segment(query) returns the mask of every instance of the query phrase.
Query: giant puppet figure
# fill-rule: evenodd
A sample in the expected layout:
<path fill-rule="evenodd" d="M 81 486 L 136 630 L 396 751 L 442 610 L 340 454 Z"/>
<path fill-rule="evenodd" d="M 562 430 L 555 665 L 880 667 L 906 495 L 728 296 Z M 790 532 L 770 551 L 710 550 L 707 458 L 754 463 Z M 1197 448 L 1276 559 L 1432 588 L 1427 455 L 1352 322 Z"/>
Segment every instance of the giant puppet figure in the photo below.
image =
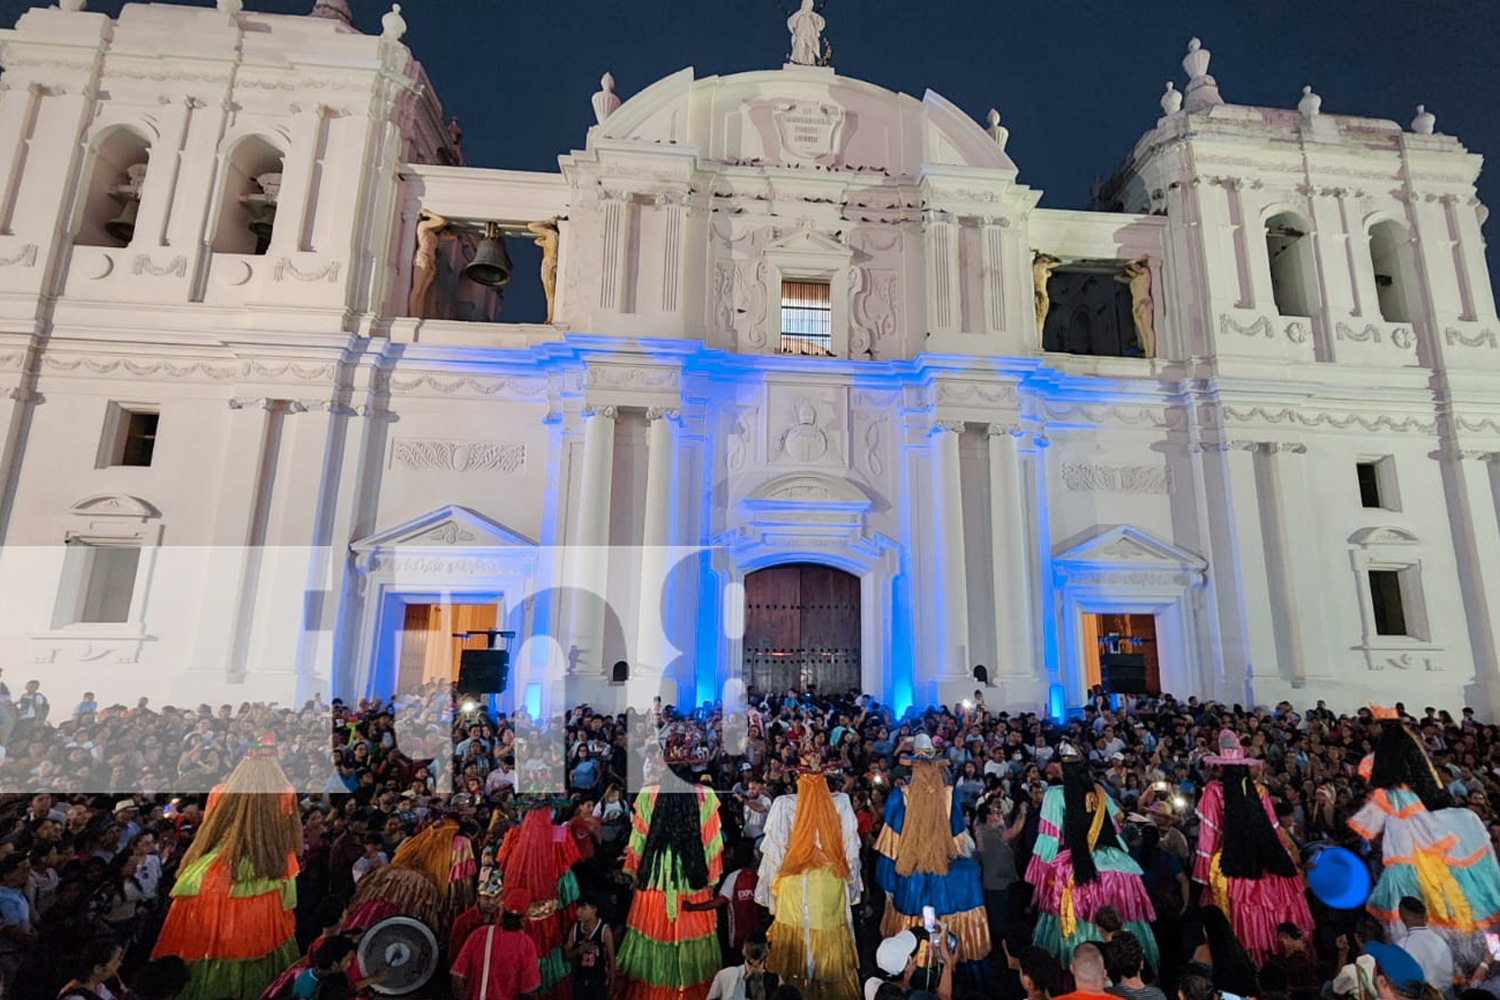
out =
<path fill-rule="evenodd" d="M 805 759 L 797 779 L 797 793 L 778 796 L 768 812 L 755 900 L 770 910 L 774 919 L 769 935 L 768 969 L 799 988 L 806 1000 L 840 1000 L 858 995 L 858 960 L 852 923 L 852 908 L 861 898 L 860 843 L 855 815 L 847 794 L 829 792 L 828 781 L 815 759 Z"/>
<path fill-rule="evenodd" d="M 1370 913 L 1390 926 L 1399 923 L 1398 904 L 1407 895 L 1424 900 L 1429 924 L 1453 937 L 1465 937 L 1500 925 L 1500 868 L 1482 819 L 1467 809 L 1454 808 L 1452 798 L 1440 781 L 1423 745 L 1392 711 L 1374 709 L 1382 729 L 1369 764 L 1370 795 L 1365 805 L 1349 820 L 1350 827 L 1369 842 L 1381 838 L 1384 868 L 1366 904 Z"/>
<path fill-rule="evenodd" d="M 474 882 L 477 869 L 471 842 L 457 819 L 450 815 L 403 841 L 397 849 L 389 864 L 365 876 L 357 884 L 344 925 L 366 927 L 391 916 L 402 915 L 421 920 L 439 934 L 445 933 L 454 918 L 469 908 L 474 902 Z M 456 795 L 451 805 L 462 807 L 464 802 Z"/>
<path fill-rule="evenodd" d="M 966 828 L 956 791 L 944 783 L 943 764 L 926 733 L 916 736 L 910 783 L 893 791 L 885 808 L 884 829 L 876 844 L 876 881 L 887 897 L 881 928 L 882 937 L 889 937 L 923 923 L 923 906 L 930 906 L 958 939 L 957 959 L 961 962 L 980 962 L 990 955 L 991 943 L 979 867 L 973 856 L 974 844 Z"/>
<path fill-rule="evenodd" d="M 1034 901 L 1039 913 L 1033 941 L 1067 964 L 1076 945 L 1084 941 L 1103 941 L 1103 935 L 1094 919 L 1104 906 L 1113 907 L 1141 943 L 1150 966 L 1157 967 L 1158 955 L 1151 923 L 1156 917 L 1142 878 L 1141 869 L 1125 850 L 1117 830 L 1119 807 L 1094 778 L 1087 763 L 1066 741 L 1057 751 L 1064 775 L 1064 785 L 1048 788 L 1043 801 L 1035 849 L 1025 877 L 1034 888 Z"/>
<path fill-rule="evenodd" d="M 646 762 L 655 766 L 657 781 L 644 787 L 636 798 L 632 830 L 626 850 L 625 870 L 636 881 L 617 964 L 625 984 L 625 1000 L 704 1000 L 721 961 L 716 925 L 714 888 L 722 876 L 722 843 L 718 798 L 710 787 L 687 782 L 671 772 L 660 772 L 659 759 Z"/>
<path fill-rule="evenodd" d="M 1278 924 L 1294 923 L 1310 941 L 1314 925 L 1291 847 L 1280 837 L 1269 793 L 1252 777 L 1252 769 L 1264 762 L 1247 756 L 1236 734 L 1226 728 L 1219 737 L 1219 754 L 1205 757 L 1203 763 L 1220 767 L 1219 777 L 1206 785 L 1196 808 L 1200 822 L 1193 879 L 1206 887 L 1204 902 L 1211 902 L 1229 917 L 1236 935 L 1258 965 L 1276 952 Z"/>
<path fill-rule="evenodd" d="M 250 750 L 228 779 L 210 794 L 203 823 L 181 861 L 169 911 L 157 942 L 153 957 L 176 956 L 187 962 L 191 978 L 181 996 L 186 1000 L 254 999 L 298 957 L 295 935 L 296 878 L 302 831 L 293 788 L 278 763 L 275 745 L 265 742 Z"/>
<path fill-rule="evenodd" d="M 564 955 L 564 935 L 574 920 L 579 891 L 572 867 L 579 859 L 577 847 L 564 826 L 554 825 L 551 820 L 554 802 L 544 799 L 529 804 L 533 806 L 525 815 L 520 825 L 507 833 L 495 857 L 505 892 L 524 888 L 528 902 L 523 929 L 536 945 L 541 979 L 538 1000 L 570 1000 L 572 993 L 571 982 L 567 976 L 569 966 Z"/>

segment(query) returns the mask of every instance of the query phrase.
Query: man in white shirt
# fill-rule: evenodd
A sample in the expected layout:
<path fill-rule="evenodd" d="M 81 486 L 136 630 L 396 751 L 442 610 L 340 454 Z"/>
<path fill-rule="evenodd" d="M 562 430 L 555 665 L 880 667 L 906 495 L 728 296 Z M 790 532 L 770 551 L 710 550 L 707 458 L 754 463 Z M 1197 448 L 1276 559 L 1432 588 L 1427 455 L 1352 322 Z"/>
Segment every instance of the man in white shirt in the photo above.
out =
<path fill-rule="evenodd" d="M 757 849 L 764 835 L 767 816 L 773 801 L 764 793 L 762 782 L 757 778 L 751 777 L 746 784 L 746 790 L 742 798 L 743 808 L 743 836 L 755 843 Z"/>
<path fill-rule="evenodd" d="M 776 974 L 765 971 L 767 946 L 764 942 L 752 941 L 745 946 L 745 964 L 723 969 L 716 974 L 711 984 L 706 1000 L 766 1000 L 779 984 Z"/>
<path fill-rule="evenodd" d="M 1393 941 L 1421 965 L 1425 983 L 1447 996 L 1453 996 L 1455 963 L 1451 948 L 1441 935 L 1427 925 L 1427 911 L 1424 903 L 1416 897 L 1402 897 L 1398 909 L 1402 927 L 1396 930 Z"/>

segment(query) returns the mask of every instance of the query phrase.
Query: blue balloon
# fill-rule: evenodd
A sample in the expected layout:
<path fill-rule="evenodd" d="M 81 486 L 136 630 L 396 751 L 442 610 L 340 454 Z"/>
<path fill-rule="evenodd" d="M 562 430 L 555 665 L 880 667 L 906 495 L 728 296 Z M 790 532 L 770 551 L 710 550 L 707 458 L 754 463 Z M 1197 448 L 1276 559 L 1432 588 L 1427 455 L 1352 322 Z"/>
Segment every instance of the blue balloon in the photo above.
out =
<path fill-rule="evenodd" d="M 1317 852 L 1306 875 L 1307 885 L 1316 897 L 1329 907 L 1336 909 L 1355 909 L 1364 905 L 1371 891 L 1371 883 L 1368 868 L 1358 856 L 1344 848 L 1328 847 Z"/>

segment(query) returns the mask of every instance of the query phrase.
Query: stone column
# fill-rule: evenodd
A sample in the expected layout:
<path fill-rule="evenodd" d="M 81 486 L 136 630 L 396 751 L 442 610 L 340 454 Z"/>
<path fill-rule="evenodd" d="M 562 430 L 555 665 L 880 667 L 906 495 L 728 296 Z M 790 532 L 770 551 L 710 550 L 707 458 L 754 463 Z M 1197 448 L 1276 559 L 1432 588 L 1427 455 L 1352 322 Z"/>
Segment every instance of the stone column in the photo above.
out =
<path fill-rule="evenodd" d="M 675 425 L 680 417 L 677 410 L 653 406 L 647 410 L 648 444 L 644 524 L 642 539 L 640 595 L 637 643 L 630 684 L 630 703 L 639 708 L 648 708 L 654 695 L 662 694 L 664 704 L 678 703 L 671 693 L 661 691 L 662 679 L 672 653 L 664 625 L 664 616 L 672 608 L 664 593 L 670 558 L 675 510 L 676 450 Z"/>
<path fill-rule="evenodd" d="M 632 207 L 626 194 L 605 192 L 599 197 L 603 205 L 601 242 L 602 254 L 599 308 L 608 311 L 629 312 L 630 291 L 627 286 L 629 275 L 630 232 L 631 228 L 630 214 Z"/>
<path fill-rule="evenodd" d="M 585 427 L 578 491 L 577 517 L 571 532 L 571 570 L 568 583 L 572 590 L 569 616 L 570 644 L 581 651 L 577 662 L 593 662 L 595 674 L 602 675 L 609 669 L 602 656 L 603 601 L 607 595 L 608 551 L 616 409 L 612 405 L 582 411 Z M 596 590 L 597 597 L 584 594 L 589 589 Z M 569 662 L 575 662 L 570 651 Z"/>
<path fill-rule="evenodd" d="M 269 253 L 291 253 L 311 249 L 308 238 L 308 221 L 315 208 L 313 202 L 316 192 L 314 181 L 327 111 L 323 104 L 306 105 L 292 104 L 293 120 L 290 153 L 283 161 L 281 186 L 278 197 L 278 214 Z"/>
<path fill-rule="evenodd" d="M 230 677 L 244 676 L 248 642 L 255 609 L 254 579 L 264 540 L 255 527 L 256 511 L 262 495 L 268 463 L 274 466 L 276 456 L 267 452 L 270 435 L 277 418 L 277 401 L 263 397 L 237 397 L 229 400 L 230 416 L 226 453 L 240 457 L 226 464 L 220 502 L 216 505 L 209 563 L 214 583 L 207 592 L 200 618 L 195 653 L 190 669 L 224 673 Z"/>
<path fill-rule="evenodd" d="M 991 681 L 1006 676 L 1032 678 L 1035 673 L 1031 624 L 1032 592 L 1022 458 L 1017 444 L 1022 429 L 1012 425 L 992 424 L 988 428 L 988 444 L 995 630 L 998 661 L 990 670 Z"/>
<path fill-rule="evenodd" d="M 1266 444 L 1258 458 L 1265 463 L 1269 473 L 1265 482 L 1275 523 L 1268 526 L 1267 546 L 1272 577 L 1269 588 L 1276 621 L 1277 653 L 1282 662 L 1282 676 L 1298 688 L 1305 684 L 1310 671 L 1326 677 L 1328 660 L 1317 638 L 1326 618 L 1320 611 L 1319 582 L 1327 575 L 1316 572 L 1317 542 L 1315 533 L 1308 529 L 1310 501 L 1306 486 L 1306 445 L 1299 443 Z"/>
<path fill-rule="evenodd" d="M 930 209 L 924 216 L 924 227 L 927 234 L 926 245 L 929 281 L 929 320 L 932 332 L 958 332 L 962 326 L 962 306 L 959 269 L 958 228 L 949 213 Z"/>
<path fill-rule="evenodd" d="M 984 218 L 980 227 L 981 273 L 982 300 L 984 306 L 983 329 L 986 333 L 1002 333 L 1006 327 L 1005 304 L 1007 300 L 1005 282 L 1004 234 L 1009 221 L 1004 219 Z"/>
<path fill-rule="evenodd" d="M 1500 574 L 1491 569 L 1500 557 L 1500 505 L 1497 501 L 1497 477 L 1500 473 L 1500 453 L 1464 450 L 1444 456 L 1445 475 L 1450 491 L 1449 511 L 1476 681 L 1493 711 L 1500 710 L 1500 641 L 1494 624 L 1500 620 Z"/>
<path fill-rule="evenodd" d="M 970 670 L 969 657 L 967 591 L 959 439 L 965 428 L 963 421 L 945 421 L 935 423 L 933 531 L 938 574 L 935 590 L 938 633 L 936 679 L 952 681 L 965 678 Z"/>
<path fill-rule="evenodd" d="M 0 87 L 0 135 L 14 135 L 15 141 L 9 160 L 10 168 L 0 181 L 0 231 L 12 233 L 16 204 L 37 120 L 39 104 L 48 91 L 42 84 L 32 81 L 27 84 L 24 93 L 7 83 Z"/>
<path fill-rule="evenodd" d="M 1216 632 L 1220 667 L 1213 675 L 1215 697 L 1227 702 L 1243 700 L 1252 701 L 1251 692 L 1259 650 L 1256 639 L 1275 633 L 1269 602 L 1265 559 L 1258 557 L 1265 545 L 1258 502 L 1255 454 L 1260 445 L 1252 441 L 1206 442 L 1198 445 L 1204 483 L 1202 508 L 1210 563 L 1214 568 L 1211 578 L 1212 624 Z"/>

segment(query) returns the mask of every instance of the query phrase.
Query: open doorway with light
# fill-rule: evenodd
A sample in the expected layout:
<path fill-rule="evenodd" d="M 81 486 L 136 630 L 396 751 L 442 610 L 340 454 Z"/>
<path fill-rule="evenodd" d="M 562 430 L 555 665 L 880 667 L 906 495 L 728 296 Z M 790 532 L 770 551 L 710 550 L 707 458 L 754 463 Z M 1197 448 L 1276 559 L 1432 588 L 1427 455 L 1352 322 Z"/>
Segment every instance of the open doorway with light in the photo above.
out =
<path fill-rule="evenodd" d="M 465 649 L 487 649 L 489 638 L 484 631 L 496 628 L 497 608 L 496 604 L 408 604 L 405 608 L 405 619 L 399 636 L 397 690 L 404 692 L 414 687 L 438 681 L 451 682 L 457 680 L 461 653 Z M 467 639 L 455 638 L 455 633 L 470 633 Z"/>
<path fill-rule="evenodd" d="M 1146 614 L 1083 613 L 1081 617 L 1083 673 L 1089 690 L 1104 682 L 1107 666 L 1112 677 L 1130 682 L 1138 678 L 1140 683 L 1129 683 L 1128 687 L 1141 689 L 1122 693 L 1139 693 L 1159 695 L 1161 691 L 1155 615 Z"/>

